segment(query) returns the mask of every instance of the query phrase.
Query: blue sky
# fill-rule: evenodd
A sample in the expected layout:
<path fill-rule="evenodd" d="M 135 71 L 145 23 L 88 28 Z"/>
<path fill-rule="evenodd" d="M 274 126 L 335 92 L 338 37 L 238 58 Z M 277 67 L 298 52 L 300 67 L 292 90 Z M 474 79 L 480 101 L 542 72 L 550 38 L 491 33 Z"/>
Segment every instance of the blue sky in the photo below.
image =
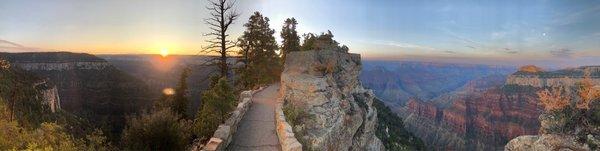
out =
<path fill-rule="evenodd" d="M 259 11 L 271 19 L 271 26 L 279 31 L 284 18 L 295 17 L 299 22 L 300 33 L 332 31 L 339 42 L 348 45 L 352 52 L 359 53 L 368 59 L 441 61 L 475 63 L 502 64 L 553 64 L 561 66 L 600 64 L 600 1 L 584 1 L 574 0 L 568 1 L 536 0 L 474 1 L 368 0 L 238 0 L 237 10 L 243 14 L 241 18 L 233 28 L 231 35 L 237 38 L 243 29 L 242 25 L 253 11 Z M 120 0 L 90 1 L 64 0 L 47 1 L 37 0 L 22 1 L 18 0 L 1 0 L 0 11 L 0 40 L 10 41 L 28 47 L 55 50 L 77 51 L 95 53 L 155 53 L 165 48 L 176 53 L 188 54 L 194 53 L 202 47 L 205 37 L 201 37 L 208 29 L 202 22 L 207 13 L 204 0 L 147 1 L 137 0 L 124 1 Z M 9 47 L 15 45 L 0 42 L 0 46 Z"/>

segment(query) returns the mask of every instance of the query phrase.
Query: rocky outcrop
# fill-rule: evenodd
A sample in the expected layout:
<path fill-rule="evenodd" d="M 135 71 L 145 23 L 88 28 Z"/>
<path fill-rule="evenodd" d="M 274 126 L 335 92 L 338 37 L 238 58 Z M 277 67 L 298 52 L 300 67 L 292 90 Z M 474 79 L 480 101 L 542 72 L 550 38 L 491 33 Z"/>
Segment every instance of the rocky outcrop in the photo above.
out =
<path fill-rule="evenodd" d="M 584 144 L 577 141 L 577 138 L 571 135 L 544 134 L 545 135 L 532 135 L 520 136 L 510 141 L 505 147 L 505 151 L 556 151 L 554 150 L 560 151 L 564 150 L 571 151 L 587 151 L 591 150 L 587 144 Z"/>
<path fill-rule="evenodd" d="M 554 71 L 544 71 L 532 72 L 520 71 L 509 76 L 506 82 L 506 84 L 520 85 L 524 86 L 543 87 L 554 87 L 561 86 L 572 87 L 578 82 L 582 81 L 586 76 L 590 77 L 592 82 L 595 84 L 600 84 L 600 66 L 585 66 L 577 68 L 570 69 L 566 69 Z"/>
<path fill-rule="evenodd" d="M 361 70 L 361 64 L 360 55 L 328 50 L 321 50 L 319 51 L 309 51 L 293 52 L 289 53 L 285 63 L 284 70 L 281 76 L 281 93 L 286 104 L 290 104 L 303 110 L 307 114 L 301 124 L 293 125 L 296 136 L 305 148 L 312 150 L 384 150 L 383 144 L 375 135 L 375 128 L 377 120 L 376 110 L 372 105 L 374 95 L 371 90 L 364 89 L 357 78 Z"/>
<path fill-rule="evenodd" d="M 45 80 L 44 80 L 34 84 L 34 87 L 39 89 L 41 92 L 41 100 L 43 100 L 43 104 L 49 106 L 51 110 L 53 113 L 60 109 L 61 109 L 60 104 L 60 98 L 59 96 L 57 87 L 53 85 L 51 85 Z"/>

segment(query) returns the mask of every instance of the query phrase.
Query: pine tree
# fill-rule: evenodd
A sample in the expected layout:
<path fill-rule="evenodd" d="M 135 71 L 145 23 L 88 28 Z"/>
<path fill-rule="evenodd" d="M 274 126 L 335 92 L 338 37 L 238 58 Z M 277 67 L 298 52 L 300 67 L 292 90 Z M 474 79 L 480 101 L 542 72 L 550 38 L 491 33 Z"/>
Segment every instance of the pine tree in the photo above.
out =
<path fill-rule="evenodd" d="M 220 123 L 224 122 L 227 118 L 228 113 L 233 110 L 236 98 L 235 94 L 233 93 L 233 89 L 228 83 L 226 78 L 221 78 L 212 88 L 206 91 L 202 94 L 202 98 L 203 102 L 202 106 L 198 112 L 196 118 L 194 125 L 194 130 L 197 136 L 200 138 L 208 139 L 217 128 Z"/>
<path fill-rule="evenodd" d="M 238 53 L 243 57 L 240 61 L 244 63 L 243 67 L 237 71 L 240 76 L 237 83 L 243 89 L 253 88 L 262 84 L 268 84 L 278 80 L 281 70 L 281 66 L 279 58 L 276 52 L 278 48 L 277 43 L 274 36 L 275 30 L 269 28 L 269 19 L 258 12 L 255 12 L 249 19 L 248 23 L 245 24 L 246 29 L 243 34 L 239 39 L 239 47 L 243 49 Z"/>
<path fill-rule="evenodd" d="M 286 57 L 287 53 L 294 51 L 300 51 L 300 38 L 296 30 L 297 24 L 298 24 L 295 18 L 289 18 L 285 20 L 281 33 L 281 38 L 283 39 L 281 49 L 281 56 L 282 62 L 285 62 Z"/>
<path fill-rule="evenodd" d="M 189 104 L 189 100 L 186 97 L 188 87 L 187 84 L 187 77 L 188 79 L 190 72 L 190 68 L 185 68 L 187 69 L 184 69 L 180 76 L 179 83 L 178 81 L 177 87 L 175 90 L 174 99 L 172 107 L 172 110 L 176 113 L 180 115 L 184 118 L 188 117 L 187 116 L 187 109 Z"/>

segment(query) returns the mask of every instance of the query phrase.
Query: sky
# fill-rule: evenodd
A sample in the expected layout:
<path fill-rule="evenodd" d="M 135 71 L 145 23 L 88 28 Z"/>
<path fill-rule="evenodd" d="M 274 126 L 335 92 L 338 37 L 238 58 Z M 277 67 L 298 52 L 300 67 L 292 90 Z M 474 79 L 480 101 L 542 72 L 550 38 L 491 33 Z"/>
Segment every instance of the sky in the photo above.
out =
<path fill-rule="evenodd" d="M 414 0 L 237 0 L 236 10 L 243 15 L 235 23 L 230 32 L 232 39 L 238 38 L 244 29 L 242 25 L 255 10 L 270 18 L 271 28 L 280 31 L 284 18 L 294 17 L 299 21 L 298 29 L 300 33 L 332 31 L 337 41 L 350 47 L 351 52 L 361 54 L 365 59 L 382 60 L 406 60 L 513 65 L 531 64 L 563 66 L 600 65 L 600 1 L 565 0 L 506 0 L 502 1 L 480 0 L 434 0 L 428 1 Z M 210 30 L 202 21 L 208 17 L 207 0 L 51 0 L 0 0 L 0 49 L 7 51 L 69 51 L 99 54 L 156 54 L 166 48 L 173 54 L 196 54 L 207 44 L 203 41 L 209 37 L 202 36 Z M 278 32 L 274 35 L 280 40 Z"/>

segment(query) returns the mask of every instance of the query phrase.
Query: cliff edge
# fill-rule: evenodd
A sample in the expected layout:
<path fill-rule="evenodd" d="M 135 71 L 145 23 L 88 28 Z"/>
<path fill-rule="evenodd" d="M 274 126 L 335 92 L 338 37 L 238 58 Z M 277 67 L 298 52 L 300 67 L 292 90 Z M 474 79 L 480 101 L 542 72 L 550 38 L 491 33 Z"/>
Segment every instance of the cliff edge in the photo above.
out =
<path fill-rule="evenodd" d="M 284 70 L 281 76 L 281 92 L 284 102 L 284 110 L 297 109 L 295 118 L 287 118 L 296 122 L 291 122 L 296 136 L 307 150 L 385 150 L 381 140 L 375 136 L 377 117 L 377 112 L 372 104 L 375 98 L 371 90 L 363 88 L 358 78 L 361 68 L 360 54 L 353 54 L 340 51 L 325 50 L 317 51 L 302 51 L 289 53 L 284 66 Z M 290 116 L 290 111 L 287 111 L 286 116 Z"/>

